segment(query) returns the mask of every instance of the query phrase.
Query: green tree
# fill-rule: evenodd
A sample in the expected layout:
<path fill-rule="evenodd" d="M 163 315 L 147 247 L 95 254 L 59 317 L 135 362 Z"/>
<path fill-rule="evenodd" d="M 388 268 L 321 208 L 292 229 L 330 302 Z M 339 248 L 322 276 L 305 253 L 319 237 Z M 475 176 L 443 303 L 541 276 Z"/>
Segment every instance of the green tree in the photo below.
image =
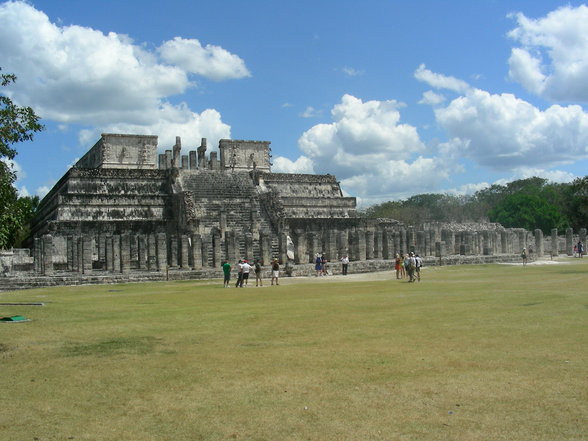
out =
<path fill-rule="evenodd" d="M 532 231 L 537 228 L 541 229 L 544 234 L 549 234 L 552 228 L 557 228 L 561 230 L 565 225 L 565 220 L 555 205 L 552 204 L 539 195 L 519 192 L 508 195 L 496 206 L 489 211 L 489 219 L 493 222 L 497 222 L 506 227 L 523 228 Z"/>
<path fill-rule="evenodd" d="M 28 198 L 19 198 L 14 185 L 16 177 L 12 168 L 9 164 L 10 160 L 14 159 L 17 153 L 13 146 L 16 143 L 33 140 L 33 133 L 43 130 L 43 125 L 39 123 L 40 119 L 31 108 L 18 106 L 5 94 L 0 94 L 0 248 L 14 246 L 32 215 L 31 209 L 35 207 L 34 199 Z M 0 74 L 0 86 L 5 87 L 16 81 L 16 76 L 12 74 Z"/>

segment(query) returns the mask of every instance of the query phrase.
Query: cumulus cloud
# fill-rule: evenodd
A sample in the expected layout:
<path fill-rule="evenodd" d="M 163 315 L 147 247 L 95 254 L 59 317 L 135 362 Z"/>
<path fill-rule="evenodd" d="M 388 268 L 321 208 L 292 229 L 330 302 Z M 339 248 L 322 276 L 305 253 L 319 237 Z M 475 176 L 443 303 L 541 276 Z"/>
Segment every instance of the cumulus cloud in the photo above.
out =
<path fill-rule="evenodd" d="M 419 104 L 426 104 L 434 106 L 443 103 L 446 99 L 446 97 L 433 91 L 427 91 L 423 93 L 423 97 L 419 102 Z"/>
<path fill-rule="evenodd" d="M 243 60 L 236 55 L 229 52 L 221 47 L 209 44 L 203 47 L 199 41 L 195 39 L 186 39 L 179 37 L 175 38 L 162 44 L 158 50 L 163 60 L 171 64 L 181 67 L 186 71 L 196 74 L 218 81 L 228 79 L 235 79 L 252 76 L 251 75 Z"/>
<path fill-rule="evenodd" d="M 457 78 L 433 72 L 426 68 L 425 64 L 421 64 L 414 73 L 414 77 L 418 80 L 424 82 L 437 89 L 447 89 L 459 93 L 465 93 L 471 86 L 466 82 Z"/>
<path fill-rule="evenodd" d="M 466 94 L 453 100 L 445 107 L 435 109 L 436 120 L 450 137 L 455 139 L 451 146 L 454 155 L 461 155 L 471 158 L 480 165 L 499 170 L 511 170 L 520 167 L 550 167 L 588 157 L 588 114 L 578 105 L 565 106 L 554 105 L 543 111 L 529 103 L 510 94 L 491 94 L 483 90 L 473 89 Z"/>
<path fill-rule="evenodd" d="M 431 191 L 444 181 L 455 168 L 455 163 L 439 156 L 424 157 L 426 147 L 420 139 L 415 127 L 400 123 L 400 110 L 404 105 L 394 100 L 384 101 L 365 101 L 347 94 L 341 100 L 331 111 L 332 122 L 328 124 L 318 124 L 306 131 L 300 138 L 298 144 L 307 159 L 312 161 L 313 169 L 319 173 L 332 173 L 341 179 L 341 184 L 344 190 L 360 197 L 364 203 L 373 203 L 420 192 Z"/>
<path fill-rule="evenodd" d="M 521 46 L 512 49 L 509 61 L 509 75 L 511 79 L 518 82 L 531 92 L 551 100 L 575 101 L 588 102 L 588 96 L 588 43 L 588 8 L 585 4 L 577 7 L 565 6 L 551 12 L 544 17 L 532 20 L 521 13 L 510 15 L 517 23 L 517 27 L 508 33 L 508 36 Z"/>
<path fill-rule="evenodd" d="M 60 26 L 50 21 L 46 14 L 23 2 L 10 2 L 0 4 L 0 56 L 4 70 L 16 73 L 20 80 L 10 89 L 11 96 L 16 103 L 32 106 L 41 117 L 63 124 L 77 123 L 97 127 L 96 131 L 108 131 L 119 126 L 140 133 L 159 133 L 171 124 L 178 134 L 192 133 L 194 137 L 227 137 L 230 131 L 217 112 L 210 109 L 198 114 L 188 109 L 185 104 L 173 105 L 167 100 L 169 96 L 181 94 L 195 85 L 189 74 L 195 74 L 215 80 L 241 78 L 250 75 L 242 59 L 220 47 L 209 45 L 203 47 L 199 41 L 178 38 L 164 43 L 159 49 L 151 52 L 134 43 L 130 37 L 112 32 L 105 34 L 99 30 L 78 26 Z"/>
<path fill-rule="evenodd" d="M 272 172 L 285 173 L 310 174 L 315 174 L 312 161 L 308 158 L 304 156 L 300 156 L 296 161 L 291 161 L 290 159 L 283 157 L 278 157 L 274 158 L 272 166 Z"/>
<path fill-rule="evenodd" d="M 311 106 L 309 106 L 299 115 L 303 118 L 315 118 L 322 115 L 321 111 Z"/>

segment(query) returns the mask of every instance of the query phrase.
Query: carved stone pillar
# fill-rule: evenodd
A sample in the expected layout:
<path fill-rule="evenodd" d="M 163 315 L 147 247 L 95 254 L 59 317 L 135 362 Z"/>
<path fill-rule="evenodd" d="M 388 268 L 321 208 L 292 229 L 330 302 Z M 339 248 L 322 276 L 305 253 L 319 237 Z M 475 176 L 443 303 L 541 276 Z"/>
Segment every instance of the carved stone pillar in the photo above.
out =
<path fill-rule="evenodd" d="M 190 269 L 189 263 L 189 259 L 190 245 L 187 235 L 184 234 L 180 236 L 180 256 L 181 260 L 180 264 L 182 269 Z"/>
<path fill-rule="evenodd" d="M 537 255 L 537 257 L 543 257 L 544 255 L 543 233 L 540 229 L 536 229 L 535 232 L 535 247 Z"/>
<path fill-rule="evenodd" d="M 42 261 L 42 271 L 44 275 L 48 276 L 52 276 L 54 272 L 53 265 L 53 237 L 49 234 L 47 234 L 42 237 L 42 248 L 43 252 Z"/>
<path fill-rule="evenodd" d="M 157 271 L 161 272 L 166 270 L 168 265 L 167 246 L 167 239 L 165 233 L 158 233 L 156 236 L 156 249 L 157 247 L 156 253 L 157 257 L 156 261 L 157 267 Z"/>
<path fill-rule="evenodd" d="M 365 232 L 365 242 L 366 256 L 366 260 L 372 260 L 374 257 L 373 253 L 374 247 L 374 232 L 369 230 Z"/>
<path fill-rule="evenodd" d="M 203 263 L 202 256 L 202 239 L 200 234 L 191 234 L 191 254 L 190 263 L 193 269 L 198 269 L 202 268 Z"/>
<path fill-rule="evenodd" d="M 126 274 L 130 272 L 131 251 L 130 247 L 131 243 L 131 239 L 129 234 L 124 234 L 120 236 L 120 269 L 121 273 Z"/>
<path fill-rule="evenodd" d="M 573 255 L 573 229 L 571 228 L 567 228 L 566 231 L 566 253 L 569 257 Z"/>

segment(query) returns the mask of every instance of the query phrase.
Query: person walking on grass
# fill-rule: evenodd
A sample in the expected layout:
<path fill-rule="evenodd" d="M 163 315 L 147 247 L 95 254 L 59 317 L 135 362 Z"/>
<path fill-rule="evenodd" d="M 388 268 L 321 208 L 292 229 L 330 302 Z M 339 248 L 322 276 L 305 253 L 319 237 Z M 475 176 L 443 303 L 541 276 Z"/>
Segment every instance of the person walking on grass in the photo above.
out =
<path fill-rule="evenodd" d="M 237 281 L 235 286 L 236 288 L 243 287 L 243 265 L 242 260 L 239 260 L 237 266 L 238 272 L 238 276 Z"/>
<path fill-rule="evenodd" d="M 243 283 L 247 286 L 248 284 L 248 280 L 251 268 L 251 265 L 249 265 L 248 260 L 245 259 L 242 266 L 243 270 L 243 276 L 241 282 L 241 287 L 243 287 Z"/>
<path fill-rule="evenodd" d="M 230 285 L 231 265 L 225 260 L 223 263 L 222 267 L 224 275 L 224 287 L 229 289 Z"/>
<path fill-rule="evenodd" d="M 272 270 L 271 285 L 274 285 L 274 280 L 276 285 L 279 285 L 279 270 L 280 268 L 279 263 L 277 258 L 273 260 L 272 266 Z"/>
<path fill-rule="evenodd" d="M 522 261 L 523 266 L 527 265 L 527 252 L 526 248 L 523 248 L 521 255 Z"/>
<path fill-rule="evenodd" d="M 262 270 L 261 265 L 259 259 L 256 259 L 254 265 L 254 269 L 256 280 L 256 287 L 259 286 L 263 286 L 262 281 Z"/>
<path fill-rule="evenodd" d="M 420 282 L 421 277 L 420 276 L 420 272 L 422 265 L 422 258 L 417 254 L 416 253 L 415 260 L 415 272 L 417 281 Z"/>
<path fill-rule="evenodd" d="M 402 261 L 398 253 L 396 253 L 395 256 L 395 263 L 396 279 L 400 279 L 401 277 L 401 271 Z"/>

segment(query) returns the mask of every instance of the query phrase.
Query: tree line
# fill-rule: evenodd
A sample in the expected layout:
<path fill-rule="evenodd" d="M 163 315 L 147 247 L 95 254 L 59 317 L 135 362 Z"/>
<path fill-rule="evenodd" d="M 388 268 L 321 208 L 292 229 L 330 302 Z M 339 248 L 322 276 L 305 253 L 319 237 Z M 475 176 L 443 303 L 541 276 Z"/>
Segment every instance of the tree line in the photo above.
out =
<path fill-rule="evenodd" d="M 528 230 L 541 229 L 544 234 L 550 234 L 552 229 L 557 228 L 560 232 L 571 226 L 575 231 L 588 227 L 588 175 L 568 183 L 554 183 L 542 178 L 536 177 L 518 180 L 502 185 L 496 184 L 470 195 L 459 195 L 429 193 L 416 195 L 404 200 L 386 202 L 366 208 L 359 214 L 369 218 L 392 218 L 407 224 L 413 224 L 425 222 L 496 222 L 510 228 L 524 228 Z"/>

